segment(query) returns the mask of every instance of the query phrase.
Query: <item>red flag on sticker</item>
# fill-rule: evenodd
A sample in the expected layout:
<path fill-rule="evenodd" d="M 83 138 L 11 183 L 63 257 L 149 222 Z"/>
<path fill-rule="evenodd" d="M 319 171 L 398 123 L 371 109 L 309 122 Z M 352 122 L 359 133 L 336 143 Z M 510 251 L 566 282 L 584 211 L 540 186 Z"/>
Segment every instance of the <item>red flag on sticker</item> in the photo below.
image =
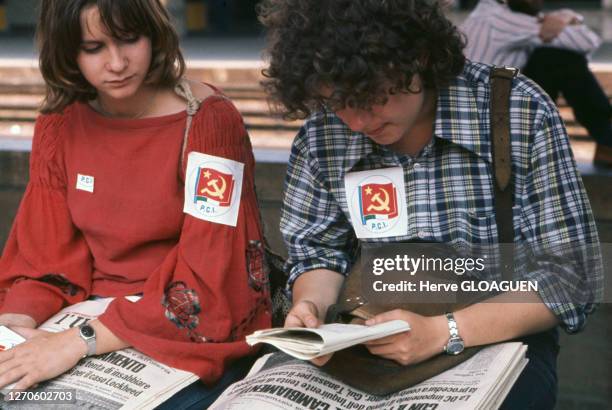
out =
<path fill-rule="evenodd" d="M 235 181 L 232 174 L 227 174 L 211 168 L 199 168 L 199 172 L 196 184 L 196 188 L 194 202 L 200 201 L 213 202 L 224 207 L 230 206 Z"/>
<path fill-rule="evenodd" d="M 365 224 L 367 220 L 374 218 L 379 219 L 388 219 L 395 218 L 398 214 L 397 195 L 395 187 L 392 183 L 384 184 L 379 184 L 371 183 L 360 186 L 359 194 L 361 215 L 362 215 L 362 223 Z"/>

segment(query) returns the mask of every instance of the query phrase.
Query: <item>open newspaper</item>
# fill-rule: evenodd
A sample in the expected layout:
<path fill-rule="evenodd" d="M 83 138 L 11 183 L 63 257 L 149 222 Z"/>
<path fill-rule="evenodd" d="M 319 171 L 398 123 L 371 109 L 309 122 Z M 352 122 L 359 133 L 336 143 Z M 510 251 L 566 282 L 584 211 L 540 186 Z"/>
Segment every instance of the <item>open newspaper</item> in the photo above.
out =
<path fill-rule="evenodd" d="M 476 409 L 489 410 L 498 409 L 528 361 L 525 356 L 527 346 L 517 342 L 511 342 L 486 347 L 471 358 L 455 367 L 408 389 L 386 396 L 371 395 L 351 387 L 326 374 L 310 363 L 295 359 L 280 352 L 264 356 L 256 362 L 246 378 L 230 386 L 209 409 L 218 410 L 224 409 L 239 410 L 320 409 L 369 410 L 399 410 L 422 409 L 437 410 Z"/>
<path fill-rule="evenodd" d="M 44 404 L 43 409 L 83 408 L 107 410 L 122 409 L 150 409 L 160 404 L 182 389 L 198 379 L 196 375 L 164 365 L 133 349 L 129 348 L 97 356 L 82 359 L 75 367 L 58 377 L 40 384 L 36 389 L 29 389 L 33 392 L 45 392 L 61 390 L 74 390 L 76 400 L 69 404 Z M 42 324 L 39 329 L 51 332 L 58 332 L 78 325 L 101 315 L 113 298 L 90 300 L 67 307 Z M 0 409 L 34 409 L 41 408 L 41 404 L 29 404 L 25 402 L 1 402 Z M 133 301 L 138 298 L 127 297 Z"/>
<path fill-rule="evenodd" d="M 326 324 L 316 328 L 276 328 L 257 331 L 246 337 L 246 342 L 250 345 L 261 343 L 271 344 L 280 350 L 298 359 L 308 360 L 358 344 L 410 330 L 408 323 L 401 320 L 395 320 L 371 326 L 352 324 Z"/>

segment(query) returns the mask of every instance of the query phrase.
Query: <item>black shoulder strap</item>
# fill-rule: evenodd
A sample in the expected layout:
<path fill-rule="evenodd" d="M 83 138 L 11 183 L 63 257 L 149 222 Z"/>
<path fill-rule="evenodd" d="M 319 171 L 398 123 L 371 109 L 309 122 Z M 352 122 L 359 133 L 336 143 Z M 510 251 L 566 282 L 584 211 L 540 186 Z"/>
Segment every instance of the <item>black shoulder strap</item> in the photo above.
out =
<path fill-rule="evenodd" d="M 514 188 L 513 186 L 511 164 L 510 117 L 509 105 L 512 80 L 518 73 L 518 69 L 509 67 L 494 67 L 491 72 L 490 78 L 491 90 L 490 107 L 491 129 L 491 149 L 493 161 L 495 194 L 494 199 L 496 223 L 498 231 L 498 242 L 504 244 L 512 244 L 514 240 L 514 233 L 512 209 Z M 512 264 L 512 252 L 501 252 L 504 280 L 512 273 L 509 268 Z"/>

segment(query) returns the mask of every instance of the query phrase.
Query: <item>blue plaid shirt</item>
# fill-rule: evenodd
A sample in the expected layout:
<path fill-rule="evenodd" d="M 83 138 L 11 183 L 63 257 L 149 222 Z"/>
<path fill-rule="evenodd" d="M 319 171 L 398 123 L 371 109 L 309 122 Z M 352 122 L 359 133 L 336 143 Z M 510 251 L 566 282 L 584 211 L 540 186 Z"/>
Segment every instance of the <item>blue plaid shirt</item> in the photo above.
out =
<path fill-rule="evenodd" d="M 352 131 L 332 112 L 316 112 L 305 123 L 294 140 L 285 183 L 285 193 L 280 226 L 288 249 L 289 287 L 304 272 L 322 267 L 347 275 L 355 258 L 357 241 L 351 224 L 344 183 L 345 174 L 351 172 L 401 166 L 404 174 L 408 221 L 408 235 L 362 240 L 368 242 L 396 242 L 418 239 L 453 244 L 493 244 L 497 242 L 497 230 L 494 212 L 494 191 L 490 140 L 489 81 L 490 66 L 468 62 L 463 71 L 449 86 L 439 90 L 433 139 L 417 157 L 398 154 L 372 141 L 363 134 Z M 564 125 L 554 104 L 533 82 L 520 75 L 513 80 L 510 105 L 513 177 L 515 192 L 513 212 L 515 243 L 598 243 L 597 231 L 586 194 L 577 170 Z M 564 303 L 547 303 L 568 332 L 576 332 L 584 326 L 586 315 L 594 309 L 594 303 L 572 303 L 565 299 Z M 543 300 L 564 300 L 558 293 L 564 291 L 550 276 L 551 266 L 542 265 L 529 273 L 529 278 L 538 280 Z M 601 289 L 601 272 L 588 266 L 588 255 L 583 255 L 572 275 L 579 276 L 575 286 L 588 286 L 594 294 Z"/>

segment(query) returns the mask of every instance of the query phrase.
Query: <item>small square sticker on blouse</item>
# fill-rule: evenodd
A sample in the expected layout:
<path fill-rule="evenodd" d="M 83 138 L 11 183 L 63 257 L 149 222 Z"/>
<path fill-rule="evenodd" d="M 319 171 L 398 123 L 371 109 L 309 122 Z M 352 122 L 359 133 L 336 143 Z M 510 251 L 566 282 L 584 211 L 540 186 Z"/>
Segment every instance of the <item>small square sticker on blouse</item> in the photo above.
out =
<path fill-rule="evenodd" d="M 92 193 L 94 192 L 94 177 L 80 174 L 77 174 L 77 178 L 76 189 L 86 191 Z"/>
<path fill-rule="evenodd" d="M 188 156 L 186 175 L 184 207 L 184 212 L 196 218 L 217 223 L 236 227 L 240 204 L 244 166 L 242 163 L 224 158 L 196 152 L 191 152 Z"/>

